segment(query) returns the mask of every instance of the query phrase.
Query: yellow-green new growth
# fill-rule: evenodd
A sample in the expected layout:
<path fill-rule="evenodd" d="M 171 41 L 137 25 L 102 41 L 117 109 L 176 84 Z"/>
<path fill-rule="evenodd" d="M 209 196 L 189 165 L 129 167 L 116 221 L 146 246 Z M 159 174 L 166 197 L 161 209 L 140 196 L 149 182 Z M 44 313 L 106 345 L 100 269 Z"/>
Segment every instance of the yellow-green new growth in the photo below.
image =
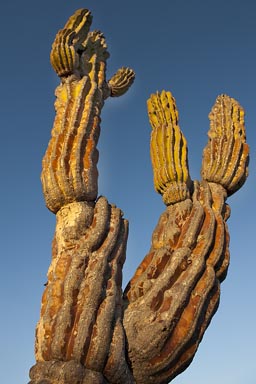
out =
<path fill-rule="evenodd" d="M 164 203 L 167 205 L 184 200 L 190 195 L 189 189 L 191 182 L 189 174 L 187 155 L 187 145 L 186 140 L 178 124 L 178 113 L 175 100 L 170 92 L 163 91 L 160 93 L 152 94 L 148 102 L 148 109 L 149 119 L 152 127 L 151 140 L 151 145 L 150 150 L 154 176 L 154 184 L 156 191 L 163 195 Z"/>

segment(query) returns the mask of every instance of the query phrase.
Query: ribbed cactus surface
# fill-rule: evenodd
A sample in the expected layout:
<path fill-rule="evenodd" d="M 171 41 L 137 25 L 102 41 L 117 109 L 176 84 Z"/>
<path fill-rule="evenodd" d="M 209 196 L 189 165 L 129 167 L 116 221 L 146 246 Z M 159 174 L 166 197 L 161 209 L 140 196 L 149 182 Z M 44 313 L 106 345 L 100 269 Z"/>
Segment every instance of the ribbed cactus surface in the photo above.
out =
<path fill-rule="evenodd" d="M 178 112 L 176 106 L 175 100 L 170 92 L 163 91 L 160 93 L 153 94 L 148 101 L 148 109 L 149 119 L 152 127 L 151 142 L 151 148 L 150 148 L 154 177 L 154 183 L 156 191 L 163 195 L 163 199 L 166 205 L 184 200 L 190 196 L 190 188 L 191 182 L 189 174 L 187 154 L 187 145 L 186 140 L 178 125 Z"/>
<path fill-rule="evenodd" d="M 62 82 L 56 89 L 56 115 L 49 144 L 44 157 L 41 177 L 46 205 L 56 216 L 56 228 L 52 248 L 52 261 L 48 271 L 48 281 L 43 294 L 40 317 L 36 329 L 35 364 L 30 371 L 31 384 L 127 384 L 168 383 L 191 363 L 205 331 L 218 307 L 220 295 L 220 283 L 225 279 L 229 263 L 229 236 L 226 222 L 231 213 L 226 198 L 240 188 L 245 181 L 248 173 L 249 149 L 245 139 L 244 112 L 238 102 L 226 95 L 219 95 L 209 116 L 210 120 L 209 140 L 204 150 L 201 175 L 202 181 L 192 181 L 189 172 L 187 142 L 179 126 L 176 101 L 170 92 L 163 91 L 152 95 L 148 101 L 148 115 L 152 127 L 150 149 L 155 190 L 161 194 L 166 207 L 160 217 L 152 236 L 151 247 L 123 293 L 122 288 L 122 273 L 128 234 L 128 222 L 119 208 L 109 203 L 105 197 L 98 197 L 97 179 L 98 143 L 100 132 L 100 113 L 106 98 L 120 96 L 126 92 L 135 79 L 134 71 L 122 66 L 110 80 L 106 81 L 106 61 L 109 55 L 104 37 L 100 31 L 90 31 L 92 16 L 88 10 L 82 8 L 74 14 L 57 34 L 50 56 L 52 65 Z"/>

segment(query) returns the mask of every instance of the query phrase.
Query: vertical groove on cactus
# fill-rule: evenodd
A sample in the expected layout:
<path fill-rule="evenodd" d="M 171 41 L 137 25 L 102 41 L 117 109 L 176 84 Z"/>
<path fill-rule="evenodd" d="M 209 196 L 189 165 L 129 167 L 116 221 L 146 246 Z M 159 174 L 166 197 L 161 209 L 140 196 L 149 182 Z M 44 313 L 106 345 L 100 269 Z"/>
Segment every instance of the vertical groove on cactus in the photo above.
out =
<path fill-rule="evenodd" d="M 65 204 L 75 201 L 88 200 L 93 201 L 97 196 L 97 170 L 96 165 L 98 156 L 96 146 L 100 132 L 99 123 L 99 117 L 95 108 L 94 117 L 91 111 L 88 115 L 88 110 L 97 91 L 96 86 L 92 86 L 86 77 L 77 82 L 66 82 L 65 85 L 60 85 L 56 92 L 57 98 L 56 105 L 57 113 L 51 139 L 43 161 L 42 181 L 46 203 L 49 209 L 56 212 Z"/>

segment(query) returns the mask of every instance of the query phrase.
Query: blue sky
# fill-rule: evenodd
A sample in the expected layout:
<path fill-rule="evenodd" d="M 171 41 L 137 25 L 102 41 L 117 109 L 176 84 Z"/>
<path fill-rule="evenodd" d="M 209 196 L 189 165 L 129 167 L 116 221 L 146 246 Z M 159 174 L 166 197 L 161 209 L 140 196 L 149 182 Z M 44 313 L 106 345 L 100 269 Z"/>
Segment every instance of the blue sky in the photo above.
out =
<path fill-rule="evenodd" d="M 99 193 L 104 195 L 123 210 L 130 223 L 130 231 L 124 275 L 124 285 L 129 279 L 148 250 L 152 231 L 164 206 L 159 195 L 154 192 L 149 151 L 150 128 L 145 103 L 151 93 L 164 89 L 172 91 L 176 99 L 180 116 L 180 125 L 188 141 L 190 171 L 193 179 L 200 178 L 201 157 L 203 148 L 207 142 L 208 114 L 217 96 L 224 92 L 240 101 L 246 112 L 247 138 L 251 148 L 250 175 L 244 187 L 228 200 L 232 213 L 228 223 L 231 236 L 231 263 L 227 279 L 222 285 L 221 305 L 207 331 L 191 366 L 172 382 L 176 384 L 222 384 L 255 384 L 255 346 L 256 341 L 255 322 L 256 311 L 254 295 L 255 289 L 255 236 L 256 104 L 255 98 L 256 72 L 256 25 L 255 20 L 256 4 L 255 0 L 200 0 L 116 1 L 66 1 L 56 0 L 40 2 L 11 0 L 2 4 L 0 17 L 1 47 L 0 75 L 1 79 L 1 107 L 0 111 L 1 145 L 1 260 L 2 274 L 0 283 L 1 307 L 0 326 L 2 330 L 0 348 L 1 359 L 0 382 L 7 384 L 28 383 L 28 370 L 34 363 L 34 331 L 39 315 L 41 297 L 51 256 L 51 245 L 56 217 L 45 208 L 40 181 L 41 161 L 49 139 L 54 116 L 54 90 L 59 81 L 49 63 L 49 54 L 54 36 L 76 9 L 87 8 L 92 11 L 94 19 L 92 28 L 101 30 L 105 35 L 111 56 L 108 62 L 108 78 L 121 66 L 130 66 L 136 71 L 136 81 L 131 90 L 120 99 L 107 99 L 102 115 L 99 172 Z"/>

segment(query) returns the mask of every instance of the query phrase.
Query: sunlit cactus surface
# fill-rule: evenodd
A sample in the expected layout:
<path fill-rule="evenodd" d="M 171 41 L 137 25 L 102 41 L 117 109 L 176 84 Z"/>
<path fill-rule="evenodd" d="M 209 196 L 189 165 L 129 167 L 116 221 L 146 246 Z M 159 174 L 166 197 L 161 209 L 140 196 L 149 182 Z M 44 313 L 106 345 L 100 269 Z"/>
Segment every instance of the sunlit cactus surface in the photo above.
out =
<path fill-rule="evenodd" d="M 123 95 L 133 83 L 136 74 L 130 68 L 121 67 L 111 79 L 106 80 L 106 62 L 109 55 L 103 33 L 90 30 L 92 19 L 90 11 L 80 8 L 57 34 L 50 55 L 51 63 L 61 81 L 56 90 L 56 115 L 49 144 L 43 159 L 41 178 L 46 205 L 56 216 L 56 228 L 52 246 L 52 261 L 48 271 L 48 279 L 42 299 L 40 317 L 36 329 L 35 357 L 37 362 L 30 370 L 30 384 L 95 384 L 99 383 L 124 384 L 168 383 L 190 364 L 206 329 L 218 307 L 220 294 L 220 283 L 225 279 L 229 263 L 229 236 L 226 223 L 231 211 L 225 199 L 240 188 L 247 178 L 249 150 L 245 140 L 244 111 L 237 101 L 226 95 L 219 95 L 210 114 L 209 139 L 203 154 L 201 181 L 192 181 L 189 172 L 187 142 L 179 126 L 178 112 L 175 100 L 171 93 L 164 91 L 151 95 L 148 101 L 148 113 L 152 128 L 150 149 L 155 190 L 161 194 L 166 208 L 160 217 L 152 236 L 151 247 L 123 293 L 122 288 L 122 273 L 128 233 L 128 222 L 119 208 L 109 203 L 105 197 L 98 197 L 97 144 L 100 133 L 100 115 L 105 99 Z"/>

